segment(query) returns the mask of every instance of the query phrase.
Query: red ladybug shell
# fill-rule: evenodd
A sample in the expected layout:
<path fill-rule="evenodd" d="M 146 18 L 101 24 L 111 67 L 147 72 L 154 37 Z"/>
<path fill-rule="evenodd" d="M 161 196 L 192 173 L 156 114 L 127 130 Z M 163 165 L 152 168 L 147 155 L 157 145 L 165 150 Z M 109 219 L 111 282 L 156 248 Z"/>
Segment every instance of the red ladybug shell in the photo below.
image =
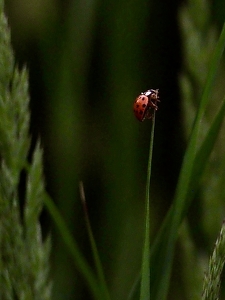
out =
<path fill-rule="evenodd" d="M 140 94 L 136 99 L 133 106 L 134 113 L 137 119 L 142 122 L 143 121 L 146 119 L 151 119 L 153 116 L 153 112 L 157 110 L 158 109 L 157 102 L 160 102 L 158 94 L 159 93 L 158 90 L 156 90 L 150 89 L 152 90 L 148 90 L 145 92 Z"/>
<path fill-rule="evenodd" d="M 145 116 L 149 108 L 148 105 L 149 100 L 148 97 L 143 94 L 140 94 L 136 99 L 134 103 L 134 112 L 136 117 L 139 121 L 143 121 L 145 118 Z"/>

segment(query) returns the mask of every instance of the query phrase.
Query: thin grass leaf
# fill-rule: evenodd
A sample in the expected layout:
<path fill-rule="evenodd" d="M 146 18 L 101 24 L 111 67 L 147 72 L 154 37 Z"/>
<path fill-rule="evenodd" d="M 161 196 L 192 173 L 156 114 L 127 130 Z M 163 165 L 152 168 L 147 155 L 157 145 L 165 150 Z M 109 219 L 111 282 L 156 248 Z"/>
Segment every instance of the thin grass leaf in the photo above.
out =
<path fill-rule="evenodd" d="M 145 220 L 145 229 L 144 244 L 142 256 L 142 260 L 141 281 L 140 296 L 140 300 L 143 300 L 150 299 L 150 185 L 151 173 L 152 159 L 153 147 L 154 139 L 155 117 L 155 113 L 154 111 L 152 122 L 151 134 L 149 152 L 148 166 L 147 170 L 146 187 L 146 197 L 145 201 L 146 205 Z"/>
<path fill-rule="evenodd" d="M 188 190 L 191 191 L 188 195 L 185 208 L 184 206 L 183 214 L 180 221 L 182 221 L 185 216 L 192 201 L 196 193 L 199 186 L 199 182 L 204 171 L 204 168 L 214 147 L 216 141 L 218 137 L 222 123 L 224 119 L 225 113 L 225 97 L 223 103 L 214 120 L 211 125 L 203 142 L 201 146 L 196 155 L 190 183 Z M 172 217 L 172 206 L 167 214 L 167 215 L 159 233 L 156 239 L 152 248 L 152 253 L 156 253 L 155 247 L 157 247 L 157 245 L 162 238 L 162 235 L 168 235 L 168 230 L 169 226 L 167 225 L 171 222 L 170 218 Z"/>
<path fill-rule="evenodd" d="M 191 203 L 195 195 L 199 185 L 199 182 L 204 171 L 205 166 L 213 149 L 214 146 L 220 131 L 221 126 L 224 119 L 225 113 L 225 98 L 221 107 L 209 129 L 207 134 L 195 158 L 192 171 L 190 183 L 188 188 L 189 192 L 183 209 L 181 217 L 180 222 L 181 223 L 186 214 Z M 172 219 L 173 207 L 171 207 L 166 217 L 154 243 L 152 249 L 151 257 L 152 261 L 158 260 L 158 254 L 157 249 L 160 249 L 160 244 L 162 240 L 166 239 L 169 233 L 169 225 Z"/>
<path fill-rule="evenodd" d="M 102 293 L 99 287 L 98 282 L 95 275 L 91 269 L 83 255 L 79 249 L 78 245 L 77 244 L 72 235 L 67 227 L 65 222 L 56 206 L 49 196 L 45 193 L 45 204 L 62 237 L 67 247 L 66 248 L 69 252 L 73 258 L 73 262 L 77 269 L 83 277 L 87 284 L 94 297 L 96 300 L 103 299 L 102 297 Z"/>
<path fill-rule="evenodd" d="M 201 177 L 208 159 L 219 133 L 220 129 L 225 113 L 225 99 L 224 99 L 221 107 L 218 112 L 207 133 L 202 144 L 195 155 L 195 150 L 189 145 L 188 150 L 190 153 L 186 154 L 181 173 L 188 172 L 189 176 L 187 177 L 183 176 L 184 185 L 182 182 L 180 176 L 179 189 L 184 188 L 182 201 L 175 209 L 176 202 L 174 202 L 168 212 L 151 249 L 151 273 L 155 275 L 151 277 L 151 296 L 155 299 L 165 299 L 159 297 L 166 297 L 171 269 L 174 247 L 177 236 L 177 231 L 179 226 L 186 214 L 190 204 L 194 197 L 199 184 L 199 181 Z M 218 60 L 221 57 L 225 42 L 224 27 L 219 41 L 215 53 Z M 137 279 L 128 298 L 129 299 L 137 299 L 137 292 L 140 281 Z M 178 209 L 179 211 L 176 216 L 176 226 L 173 227 L 173 235 L 169 245 L 168 238 L 171 233 L 174 215 Z M 197 131 L 196 126 L 199 125 L 201 119 L 198 115 L 198 122 L 195 120 L 195 127 L 193 131 L 195 130 L 194 139 L 196 146 L 196 135 Z M 211 67 L 211 71 L 208 73 L 211 79 L 215 77 L 216 67 Z M 214 57 L 214 61 L 218 67 L 219 62 Z M 203 100 L 203 106 L 206 107 L 207 101 Z M 207 83 L 212 87 L 213 86 L 211 82 Z M 207 98 L 206 92 L 204 92 L 205 98 Z M 182 195 L 177 193 L 176 196 L 177 197 Z M 207 91 L 211 91 L 208 87 Z M 188 162 L 191 165 L 188 167 Z"/>
<path fill-rule="evenodd" d="M 151 280 L 152 289 L 151 290 L 153 299 L 158 299 L 162 300 L 166 298 L 168 290 L 174 252 L 179 226 L 185 209 L 188 196 L 190 183 L 194 168 L 194 164 L 196 155 L 198 138 L 201 125 L 201 121 L 211 94 L 214 81 L 224 49 L 225 43 L 225 23 L 224 25 L 213 56 L 205 87 L 195 121 L 189 144 L 186 152 L 184 158 L 179 178 L 174 201 L 172 208 L 171 222 L 168 223 L 169 231 L 168 229 L 169 234 L 162 239 L 155 250 L 157 253 L 153 262 L 154 276 Z"/>
<path fill-rule="evenodd" d="M 203 141 L 201 146 L 196 155 L 194 162 L 193 170 L 191 176 L 190 184 L 188 190 L 192 192 L 188 194 L 187 199 L 189 199 L 187 202 L 187 209 L 184 209 L 184 217 L 186 214 L 186 212 L 193 198 L 193 193 L 195 196 L 196 190 L 197 190 L 199 185 L 199 181 L 204 171 L 204 168 L 214 147 L 216 141 L 220 132 L 221 127 L 224 120 L 225 114 L 225 97 L 222 102 L 221 108 L 220 108 L 209 129 L 206 136 Z"/>
<path fill-rule="evenodd" d="M 86 203 L 86 199 L 84 191 L 83 183 L 81 182 L 79 182 L 80 195 L 83 206 L 83 207 L 87 229 L 91 246 L 92 254 L 93 256 L 96 269 L 99 283 L 101 287 L 103 298 L 101 299 L 110 300 L 110 296 L 106 282 L 103 269 L 98 251 L 96 243 L 94 237 L 91 227 L 90 221 L 89 219 L 87 207 Z"/>

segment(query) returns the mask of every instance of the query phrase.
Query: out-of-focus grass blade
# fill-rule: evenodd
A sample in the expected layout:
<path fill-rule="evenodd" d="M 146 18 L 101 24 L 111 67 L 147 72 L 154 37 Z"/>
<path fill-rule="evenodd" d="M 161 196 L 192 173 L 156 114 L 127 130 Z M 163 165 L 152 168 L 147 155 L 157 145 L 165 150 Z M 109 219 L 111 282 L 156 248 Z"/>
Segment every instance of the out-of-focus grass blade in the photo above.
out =
<path fill-rule="evenodd" d="M 146 204 L 145 228 L 144 244 L 142 258 L 141 283 L 140 294 L 140 300 L 143 300 L 150 299 L 150 198 L 150 189 L 151 169 L 152 161 L 153 145 L 154 139 L 155 117 L 155 113 L 154 113 L 152 121 L 151 135 L 150 142 L 149 155 L 147 172 L 146 185 L 146 200 L 145 198 Z"/>
<path fill-rule="evenodd" d="M 102 265 L 101 262 L 97 247 L 92 230 L 89 218 L 88 213 L 86 202 L 86 199 L 84 191 L 83 182 L 81 181 L 80 180 L 79 185 L 80 195 L 84 211 L 85 219 L 86 224 L 90 242 L 95 265 L 97 273 L 99 284 L 101 288 L 102 292 L 102 295 L 104 295 L 104 300 L 110 300 L 110 296 L 107 285 L 106 283 Z"/>
<path fill-rule="evenodd" d="M 184 211 L 187 206 L 187 201 L 189 197 L 190 190 L 191 178 L 195 169 L 194 165 L 196 162 L 196 156 L 198 137 L 202 119 L 211 94 L 214 81 L 224 49 L 225 43 L 225 25 L 224 25 L 218 42 L 213 56 L 212 61 L 206 82 L 205 87 L 195 121 L 193 129 L 186 153 L 185 154 L 176 190 L 174 202 L 172 209 L 170 222 L 168 222 L 168 235 L 163 236 L 163 239 L 158 240 L 158 246 L 154 248 L 155 252 L 154 260 L 152 260 L 152 274 L 154 274 L 151 278 L 151 295 L 153 300 L 162 300 L 166 299 L 168 290 L 174 252 L 179 226 L 183 216 Z"/>
<path fill-rule="evenodd" d="M 199 180 L 202 174 L 219 132 L 225 111 L 225 98 L 222 105 L 222 106 L 212 124 L 211 125 L 202 145 L 197 152 L 197 142 L 200 125 L 214 82 L 215 75 L 219 65 L 222 54 L 224 50 L 225 40 L 225 24 L 221 34 L 214 53 L 210 70 L 207 79 L 206 84 L 190 140 L 184 159 L 177 187 L 174 201 L 164 221 L 151 250 L 151 297 L 155 300 L 161 300 L 165 299 L 167 294 L 173 258 L 174 249 L 179 226 L 182 220 L 185 216 L 191 201 L 193 198 L 198 185 Z M 135 285 L 132 289 L 129 299 L 137 299 L 137 290 L 139 286 L 136 281 Z"/>
<path fill-rule="evenodd" d="M 213 122 L 209 129 L 209 130 L 195 158 L 189 188 L 188 187 L 189 193 L 186 201 L 181 215 L 180 222 L 181 223 L 186 214 L 198 188 L 199 181 L 204 171 L 204 167 L 205 167 L 213 148 L 218 136 L 225 114 L 225 97 L 222 104 L 222 105 Z M 158 261 L 158 264 L 160 264 L 159 258 L 160 254 L 157 249 L 160 249 L 161 241 L 167 238 L 169 231 L 169 224 L 171 223 L 173 210 L 173 206 L 171 206 L 170 210 L 169 210 L 161 228 L 153 245 L 151 248 L 151 261 L 154 262 Z M 139 280 L 137 279 L 130 294 L 128 300 L 137 299 L 140 281 L 140 275 Z M 157 278 L 157 263 L 154 269 L 155 262 L 152 266 L 151 272 L 155 277 L 151 278 L 151 283 L 156 286 L 157 282 L 154 282 L 154 278 Z"/>
<path fill-rule="evenodd" d="M 225 99 L 224 97 L 221 107 L 218 112 L 208 131 L 208 132 L 202 144 L 195 157 L 193 169 L 190 181 L 189 189 L 188 189 L 190 192 L 186 198 L 191 200 L 187 201 L 188 207 L 193 197 L 193 195 L 196 191 L 198 187 L 198 184 L 210 155 L 213 149 L 215 143 L 219 134 L 221 126 L 225 116 Z M 186 215 L 186 210 L 185 213 Z"/>
<path fill-rule="evenodd" d="M 181 223 L 187 212 L 191 202 L 193 199 L 198 188 L 199 180 L 200 180 L 209 157 L 211 153 L 218 136 L 225 114 L 225 98 L 221 107 L 210 128 L 195 158 L 191 175 L 191 178 L 188 189 L 189 192 L 186 198 L 185 204 L 182 211 L 180 218 L 180 223 Z M 162 240 L 166 239 L 169 233 L 170 224 L 172 219 L 173 208 L 172 206 L 167 215 L 159 233 L 153 245 L 152 250 L 151 257 L 151 261 L 159 261 L 159 256 L 158 249 L 160 249 Z M 151 271 L 157 278 L 157 268 Z M 152 282 L 153 286 L 157 284 L 157 282 Z M 150 279 L 154 281 L 154 278 Z"/>
<path fill-rule="evenodd" d="M 104 299 L 95 275 L 92 271 L 86 260 L 83 255 L 80 251 L 73 237 L 67 227 L 60 213 L 55 205 L 51 199 L 46 193 L 44 201 L 47 208 L 49 212 L 57 227 L 61 234 L 65 244 L 66 244 L 68 252 L 72 255 L 73 261 L 77 269 L 83 277 L 93 295 L 94 299 L 99 300 Z"/>

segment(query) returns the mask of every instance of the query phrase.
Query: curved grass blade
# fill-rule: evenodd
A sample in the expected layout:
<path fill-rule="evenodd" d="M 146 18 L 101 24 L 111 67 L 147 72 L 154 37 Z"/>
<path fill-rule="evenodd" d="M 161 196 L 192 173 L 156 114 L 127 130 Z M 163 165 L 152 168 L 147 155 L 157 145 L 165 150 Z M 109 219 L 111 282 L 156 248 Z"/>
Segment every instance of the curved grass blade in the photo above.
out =
<path fill-rule="evenodd" d="M 99 283 L 102 291 L 102 295 L 104 295 L 104 300 L 110 300 L 110 296 L 105 279 L 104 273 L 97 247 L 92 230 L 88 214 L 86 202 L 86 199 L 84 191 L 83 182 L 81 181 L 80 180 L 79 185 L 80 195 L 83 206 L 85 218 L 85 220 L 90 241 L 91 247 L 92 252 L 96 269 Z"/>
<path fill-rule="evenodd" d="M 208 160 L 218 136 L 225 114 L 225 97 L 223 103 L 208 132 L 195 158 L 193 166 L 193 170 L 192 170 L 190 183 L 188 189 L 190 191 L 187 196 L 180 218 L 180 224 L 186 215 L 186 214 L 198 188 L 198 184 L 201 177 L 204 171 L 204 168 Z M 160 254 L 158 252 L 161 246 L 161 241 L 165 239 L 169 233 L 169 225 L 172 219 L 173 207 L 171 207 L 164 221 L 160 231 L 157 236 L 152 248 L 151 259 L 153 261 L 158 261 L 157 267 L 160 263 L 159 258 Z M 156 276 L 157 279 L 157 268 L 152 270 Z M 156 282 L 153 284 L 157 284 Z"/>
<path fill-rule="evenodd" d="M 225 100 L 224 98 L 222 106 L 210 127 L 210 128 L 199 150 L 196 149 L 199 128 L 204 111 L 208 102 L 211 90 L 213 86 L 214 80 L 224 48 L 225 42 L 225 25 L 224 25 L 220 38 L 217 44 L 209 73 L 207 79 L 206 85 L 195 122 L 189 145 L 185 155 L 180 175 L 174 202 L 167 214 L 151 250 L 151 273 L 155 274 L 151 278 L 151 295 L 153 299 L 165 299 L 168 289 L 174 250 L 178 229 L 181 222 L 185 216 L 195 192 L 198 186 L 198 182 L 202 174 L 208 158 L 212 150 L 220 129 L 225 113 Z M 139 287 L 138 280 L 136 280 L 135 284 L 129 296 L 129 299 L 137 299 L 137 291 Z"/>
<path fill-rule="evenodd" d="M 74 264 L 85 280 L 91 291 L 93 295 L 94 299 L 98 300 L 100 299 L 104 299 L 102 293 L 100 289 L 95 275 L 90 268 L 91 267 L 87 264 L 86 260 L 83 255 L 80 251 L 73 237 L 67 227 L 60 213 L 55 205 L 51 199 L 46 193 L 44 201 L 47 208 L 50 214 L 62 236 L 63 240 L 67 247 L 67 249 L 70 253 L 72 255 Z"/>
<path fill-rule="evenodd" d="M 194 164 L 191 176 L 190 184 L 188 190 L 192 192 L 188 194 L 186 202 L 181 217 L 180 221 L 181 223 L 184 217 L 185 217 L 189 207 L 197 191 L 198 187 L 199 180 L 200 180 L 207 162 L 212 151 L 220 131 L 221 126 L 225 116 L 225 97 L 223 103 L 213 122 L 210 127 L 206 136 L 199 150 L 198 151 L 194 161 Z M 158 248 L 161 239 L 168 234 L 169 223 L 171 222 L 172 213 L 173 209 L 171 207 L 164 221 L 160 231 L 153 245 L 152 250 L 152 257 L 156 252 L 156 248 Z"/>
<path fill-rule="evenodd" d="M 212 92 L 214 81 L 225 46 L 225 23 L 222 30 L 222 31 L 213 56 L 205 87 L 195 121 L 189 144 L 186 152 L 184 158 L 181 170 L 175 195 L 174 204 L 172 207 L 171 220 L 168 224 L 168 235 L 163 238 L 155 249 L 156 253 L 156 260 L 153 260 L 154 268 L 157 274 L 154 273 L 154 278 L 152 278 L 151 284 L 152 298 L 158 300 L 164 300 L 167 295 L 172 266 L 174 251 L 179 227 L 187 202 L 190 184 L 192 175 L 195 168 L 194 166 L 196 155 L 199 132 L 201 125 L 201 121 Z"/>

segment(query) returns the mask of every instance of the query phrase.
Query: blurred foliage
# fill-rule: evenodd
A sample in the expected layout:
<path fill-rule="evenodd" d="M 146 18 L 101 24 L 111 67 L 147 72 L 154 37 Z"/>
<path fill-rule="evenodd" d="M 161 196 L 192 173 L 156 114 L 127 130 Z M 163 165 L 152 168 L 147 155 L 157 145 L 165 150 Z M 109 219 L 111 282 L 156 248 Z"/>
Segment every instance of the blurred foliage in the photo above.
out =
<path fill-rule="evenodd" d="M 173 197 L 186 141 L 201 93 L 204 82 L 204 76 L 207 71 L 209 54 L 217 38 L 217 29 L 213 22 L 220 26 L 224 19 L 224 3 L 218 0 L 211 6 L 210 2 L 202 2 L 203 7 L 199 6 L 201 1 L 187 1 L 184 8 L 179 1 L 115 0 L 75 1 L 33 0 L 7 0 L 6 9 L 12 31 L 13 44 L 19 61 L 28 65 L 30 71 L 31 103 L 32 116 L 31 121 L 31 130 L 35 140 L 40 134 L 44 148 L 45 170 L 48 191 L 56 202 L 87 258 L 92 262 L 78 188 L 78 181 L 83 180 L 92 227 L 113 299 L 125 299 L 140 267 L 143 240 L 145 183 L 150 132 L 150 122 L 138 123 L 132 113 L 133 101 L 140 92 L 152 88 L 159 88 L 161 101 L 157 114 L 153 158 L 151 198 L 152 204 L 152 239 L 162 221 Z M 189 219 L 192 228 L 187 227 L 186 238 L 181 237 L 180 247 L 183 248 L 182 239 L 194 247 L 184 257 L 178 249 L 180 259 L 175 261 L 174 275 L 171 286 L 171 299 L 185 299 L 188 290 L 183 281 L 188 272 L 181 267 L 182 261 L 188 263 L 188 255 L 210 249 L 220 222 L 224 215 L 222 182 L 218 179 L 223 171 L 221 140 L 204 178 L 197 203 L 193 205 Z M 54 278 L 53 299 L 88 299 L 89 295 L 84 284 L 71 263 L 71 258 L 66 253 L 60 238 L 55 233 L 52 258 L 53 263 L 52 272 Z M 215 94 L 218 101 L 223 91 L 223 71 L 221 74 Z M 209 109 L 209 120 L 217 105 L 214 99 Z M 191 73 L 193 69 L 199 71 L 202 65 L 201 76 Z M 43 217 L 43 225 L 48 230 L 49 223 Z M 181 95 L 179 86 L 182 78 Z M 188 53 L 195 55 L 194 60 Z M 213 194 L 208 192 L 213 187 Z M 207 117 L 203 122 L 207 123 Z"/>
<path fill-rule="evenodd" d="M 0 177 L 0 292 L 0 298 L 5 300 L 10 299 L 37 299 L 49 300 L 51 295 L 51 284 L 49 278 L 49 266 L 50 242 L 49 238 L 43 240 L 41 226 L 39 218 L 43 207 L 44 193 L 44 187 L 42 161 L 42 152 L 39 144 L 35 146 L 35 149 L 30 149 L 30 143 L 29 128 L 30 124 L 29 105 L 28 76 L 26 68 L 19 70 L 15 63 L 13 49 L 12 51 L 10 31 L 3 10 L 3 1 L 0 1 L 0 91 Z"/>
<path fill-rule="evenodd" d="M 210 300 L 219 299 L 220 294 L 221 276 L 224 267 L 225 259 L 225 235 L 224 233 L 225 225 L 224 221 L 219 234 L 219 235 L 216 241 L 213 253 L 210 258 L 209 265 L 209 267 L 206 274 L 205 275 L 203 289 L 202 299 L 205 300 L 205 299 Z"/>

